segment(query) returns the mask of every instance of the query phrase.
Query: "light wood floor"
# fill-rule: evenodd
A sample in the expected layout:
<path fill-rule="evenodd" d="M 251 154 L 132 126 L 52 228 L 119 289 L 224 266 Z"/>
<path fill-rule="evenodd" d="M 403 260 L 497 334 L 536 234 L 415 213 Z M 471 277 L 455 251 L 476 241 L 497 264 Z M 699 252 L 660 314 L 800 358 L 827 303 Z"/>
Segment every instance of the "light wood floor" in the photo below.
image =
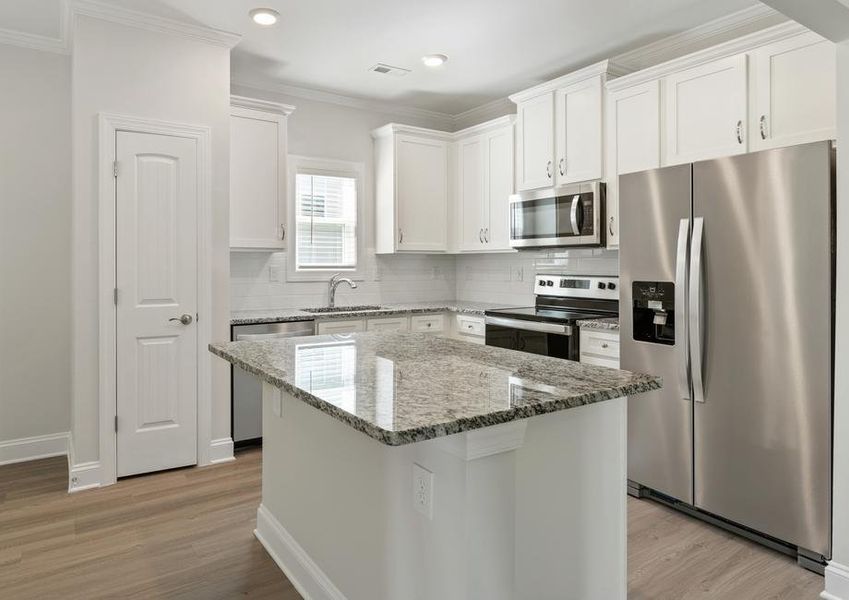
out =
<path fill-rule="evenodd" d="M 67 461 L 63 458 L 0 467 L 0 598 L 12 600 L 119 599 L 125 598 L 203 600 L 242 598 L 296 600 L 300 597 L 252 535 L 260 492 L 261 452 L 253 450 L 240 453 L 234 463 L 199 469 L 186 469 L 124 480 L 111 488 L 67 495 Z M 653 502 L 629 499 L 629 596 L 630 600 L 752 599 L 816 600 L 823 579 L 796 566 L 793 560 L 691 519 Z"/>

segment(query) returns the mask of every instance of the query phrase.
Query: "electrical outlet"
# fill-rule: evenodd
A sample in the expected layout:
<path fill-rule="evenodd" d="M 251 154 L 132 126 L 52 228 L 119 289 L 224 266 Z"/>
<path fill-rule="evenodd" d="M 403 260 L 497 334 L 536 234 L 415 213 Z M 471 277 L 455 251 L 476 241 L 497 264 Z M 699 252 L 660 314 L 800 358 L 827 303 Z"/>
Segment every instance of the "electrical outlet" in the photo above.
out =
<path fill-rule="evenodd" d="M 281 274 L 282 268 L 278 266 L 269 267 L 269 282 L 273 283 L 277 283 L 281 281 Z"/>
<path fill-rule="evenodd" d="M 524 281 L 524 270 L 522 266 L 518 266 L 513 268 L 512 273 L 512 277 L 513 281 L 520 282 Z"/>
<path fill-rule="evenodd" d="M 433 473 L 424 468 L 414 462 L 413 467 L 413 502 L 415 510 L 428 518 L 432 520 L 433 516 L 433 497 L 434 477 Z"/>

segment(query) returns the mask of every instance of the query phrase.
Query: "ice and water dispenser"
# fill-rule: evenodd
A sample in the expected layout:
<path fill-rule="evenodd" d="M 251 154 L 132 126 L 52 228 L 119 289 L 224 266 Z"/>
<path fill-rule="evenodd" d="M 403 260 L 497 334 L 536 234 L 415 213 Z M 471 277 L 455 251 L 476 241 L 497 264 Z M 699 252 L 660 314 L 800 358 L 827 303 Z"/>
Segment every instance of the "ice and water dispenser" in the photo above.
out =
<path fill-rule="evenodd" d="M 675 345 L 675 285 L 671 282 L 660 282 L 634 281 L 632 285 L 633 311 L 633 338 L 637 341 L 669 345 Z"/>

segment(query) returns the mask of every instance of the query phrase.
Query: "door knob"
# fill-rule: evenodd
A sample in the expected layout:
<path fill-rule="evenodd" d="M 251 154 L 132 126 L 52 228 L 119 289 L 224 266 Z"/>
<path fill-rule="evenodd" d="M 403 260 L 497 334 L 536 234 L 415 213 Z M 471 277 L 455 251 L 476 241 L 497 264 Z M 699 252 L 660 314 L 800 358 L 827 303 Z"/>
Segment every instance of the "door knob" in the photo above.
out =
<path fill-rule="evenodd" d="M 169 322 L 177 321 L 184 325 L 190 325 L 193 321 L 193 317 L 189 314 L 184 314 L 179 317 L 169 318 Z"/>

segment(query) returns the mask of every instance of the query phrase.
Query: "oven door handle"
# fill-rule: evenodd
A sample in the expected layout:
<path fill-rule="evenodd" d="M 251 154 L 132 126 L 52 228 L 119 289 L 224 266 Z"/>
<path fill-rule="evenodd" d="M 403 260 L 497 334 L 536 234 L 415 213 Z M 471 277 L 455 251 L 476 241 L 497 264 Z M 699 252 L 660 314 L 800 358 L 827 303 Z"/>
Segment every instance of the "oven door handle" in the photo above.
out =
<path fill-rule="evenodd" d="M 499 326 L 528 331 L 557 334 L 558 335 L 571 336 L 573 332 L 572 325 L 565 325 L 550 323 L 523 320 L 492 316 L 485 316 L 485 324 L 490 325 Z"/>

